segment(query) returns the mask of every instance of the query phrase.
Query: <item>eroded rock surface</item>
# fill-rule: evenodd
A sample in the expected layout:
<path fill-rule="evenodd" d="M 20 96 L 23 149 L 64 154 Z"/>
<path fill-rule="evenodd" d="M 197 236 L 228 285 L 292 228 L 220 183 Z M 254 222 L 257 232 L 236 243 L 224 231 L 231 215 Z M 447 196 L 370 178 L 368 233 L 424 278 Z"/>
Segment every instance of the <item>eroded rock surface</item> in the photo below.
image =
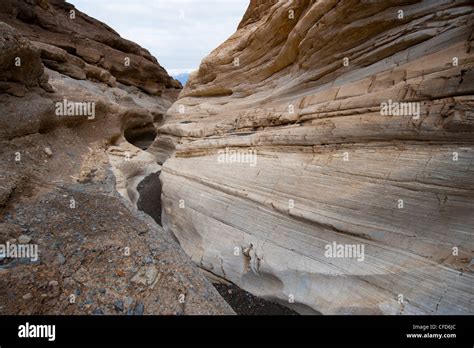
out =
<path fill-rule="evenodd" d="M 135 208 L 138 198 L 137 186 L 143 178 L 161 169 L 153 155 L 142 150 L 163 120 L 163 115 L 172 103 L 180 87 L 145 49 L 124 39 L 104 24 L 83 14 L 66 2 L 57 0 L 19 1 L 0 2 L 0 247 L 26 245 L 37 248 L 37 257 L 19 257 L 10 253 L 0 257 L 0 314 L 233 314 L 232 310 L 170 235 L 146 215 Z M 130 65 L 124 64 L 126 58 L 130 58 Z"/>
<path fill-rule="evenodd" d="M 159 136 L 150 149 L 164 163 L 161 174 L 164 227 L 176 235 L 185 251 L 202 267 L 257 295 L 282 302 L 302 313 L 347 314 L 474 314 L 473 236 L 474 216 L 474 115 L 473 7 L 469 1 L 255 1 L 250 6 L 235 34 L 205 58 L 169 111 L 164 125 L 159 128 Z M 326 253 L 333 244 L 365 247 L 360 257 L 332 257 Z M 394 103 L 407 102 L 405 112 L 385 109 Z"/>

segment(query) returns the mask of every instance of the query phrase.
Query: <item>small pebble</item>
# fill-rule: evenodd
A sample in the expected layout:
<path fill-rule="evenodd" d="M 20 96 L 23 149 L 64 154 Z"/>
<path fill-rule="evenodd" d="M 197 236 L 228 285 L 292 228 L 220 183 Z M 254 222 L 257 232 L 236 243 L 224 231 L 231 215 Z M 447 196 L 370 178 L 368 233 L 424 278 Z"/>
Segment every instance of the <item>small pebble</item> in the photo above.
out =
<path fill-rule="evenodd" d="M 102 315 L 104 314 L 103 310 L 99 307 L 97 308 L 93 311 L 94 316 L 95 315 Z"/>
<path fill-rule="evenodd" d="M 63 265 L 64 264 L 66 260 L 63 254 L 59 253 L 57 255 L 57 260 L 60 265 Z"/>
<path fill-rule="evenodd" d="M 123 301 L 119 300 L 115 302 L 114 305 L 117 311 L 118 311 L 122 312 L 124 309 L 124 305 Z"/>
<path fill-rule="evenodd" d="M 128 296 L 125 298 L 125 304 L 128 308 L 133 302 L 133 298 Z"/>
<path fill-rule="evenodd" d="M 140 302 L 140 304 L 139 302 L 135 308 L 135 310 L 134 314 L 137 315 L 143 315 L 144 311 L 144 304 Z"/>
<path fill-rule="evenodd" d="M 22 235 L 18 238 L 18 242 L 21 244 L 28 244 L 31 240 L 32 238 L 27 235 Z"/>

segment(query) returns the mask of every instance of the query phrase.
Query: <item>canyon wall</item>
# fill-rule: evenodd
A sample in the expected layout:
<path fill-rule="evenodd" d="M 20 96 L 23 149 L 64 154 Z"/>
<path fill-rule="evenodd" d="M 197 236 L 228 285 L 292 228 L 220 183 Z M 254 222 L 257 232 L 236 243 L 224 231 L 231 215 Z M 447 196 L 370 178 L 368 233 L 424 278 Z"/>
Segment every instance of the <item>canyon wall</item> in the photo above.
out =
<path fill-rule="evenodd" d="M 473 6 L 469 1 L 335 1 L 252 1 L 236 32 L 204 59 L 168 112 L 157 139 L 150 149 L 164 164 L 161 173 L 164 228 L 175 235 L 186 252 L 203 268 L 255 294 L 281 302 L 303 313 L 344 314 L 474 314 L 473 238 L 474 214 L 474 112 Z"/>
<path fill-rule="evenodd" d="M 167 110 L 181 89 L 181 85 L 167 74 L 150 53 L 136 44 L 122 38 L 108 26 L 86 15 L 62 0 L 1 0 L 0 8 L 0 314 L 231 314 L 235 313 L 169 234 L 145 214 L 135 209 L 140 196 L 136 187 L 147 175 L 159 173 L 160 168 L 153 155 L 143 150 L 152 142 Z M 21 257 L 4 250 L 25 245 L 32 253 Z"/>

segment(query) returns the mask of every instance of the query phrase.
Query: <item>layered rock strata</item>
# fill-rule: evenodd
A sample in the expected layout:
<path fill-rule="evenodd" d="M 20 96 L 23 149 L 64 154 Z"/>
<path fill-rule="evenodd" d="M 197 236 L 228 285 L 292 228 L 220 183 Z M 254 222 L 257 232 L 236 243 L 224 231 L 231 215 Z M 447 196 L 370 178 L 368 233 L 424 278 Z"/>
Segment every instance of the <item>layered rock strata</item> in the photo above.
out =
<path fill-rule="evenodd" d="M 137 185 L 145 177 L 161 169 L 153 156 L 145 151 L 163 120 L 163 114 L 172 103 L 180 87 L 145 49 L 122 38 L 106 25 L 85 15 L 66 2 L 57 0 L 15 1 L 0 2 L 0 314 L 233 314 L 232 310 L 169 234 L 146 215 L 136 209 L 138 198 Z"/>
<path fill-rule="evenodd" d="M 184 249 L 201 267 L 257 295 L 277 300 L 303 313 L 346 314 L 474 314 L 473 236 L 474 216 L 474 113 L 473 8 L 469 1 L 253 1 L 250 5 L 235 34 L 204 59 L 168 112 L 165 123 L 158 129 L 159 136 L 150 149 L 164 163 L 160 177 L 162 182 L 163 226 L 175 235 Z"/>

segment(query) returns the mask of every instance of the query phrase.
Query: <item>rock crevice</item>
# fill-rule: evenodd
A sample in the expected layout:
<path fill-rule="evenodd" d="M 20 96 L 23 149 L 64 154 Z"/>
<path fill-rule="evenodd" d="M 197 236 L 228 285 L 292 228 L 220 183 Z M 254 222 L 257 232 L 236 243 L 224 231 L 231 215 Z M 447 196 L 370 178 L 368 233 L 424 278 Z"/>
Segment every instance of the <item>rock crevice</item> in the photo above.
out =
<path fill-rule="evenodd" d="M 82 13 L 63 0 L 5 0 L 0 3 L 0 246 L 28 243 L 37 248 L 40 256 L 36 259 L 6 255 L 0 255 L 0 314 L 167 314 L 231 314 L 235 313 L 169 234 L 147 215 L 136 209 L 140 207 L 140 181 L 161 169 L 154 155 L 143 150 L 149 146 L 163 120 L 163 115 L 175 99 L 180 90 L 180 84 L 169 76 L 150 53 L 136 44 L 123 39 L 108 26 Z"/>

